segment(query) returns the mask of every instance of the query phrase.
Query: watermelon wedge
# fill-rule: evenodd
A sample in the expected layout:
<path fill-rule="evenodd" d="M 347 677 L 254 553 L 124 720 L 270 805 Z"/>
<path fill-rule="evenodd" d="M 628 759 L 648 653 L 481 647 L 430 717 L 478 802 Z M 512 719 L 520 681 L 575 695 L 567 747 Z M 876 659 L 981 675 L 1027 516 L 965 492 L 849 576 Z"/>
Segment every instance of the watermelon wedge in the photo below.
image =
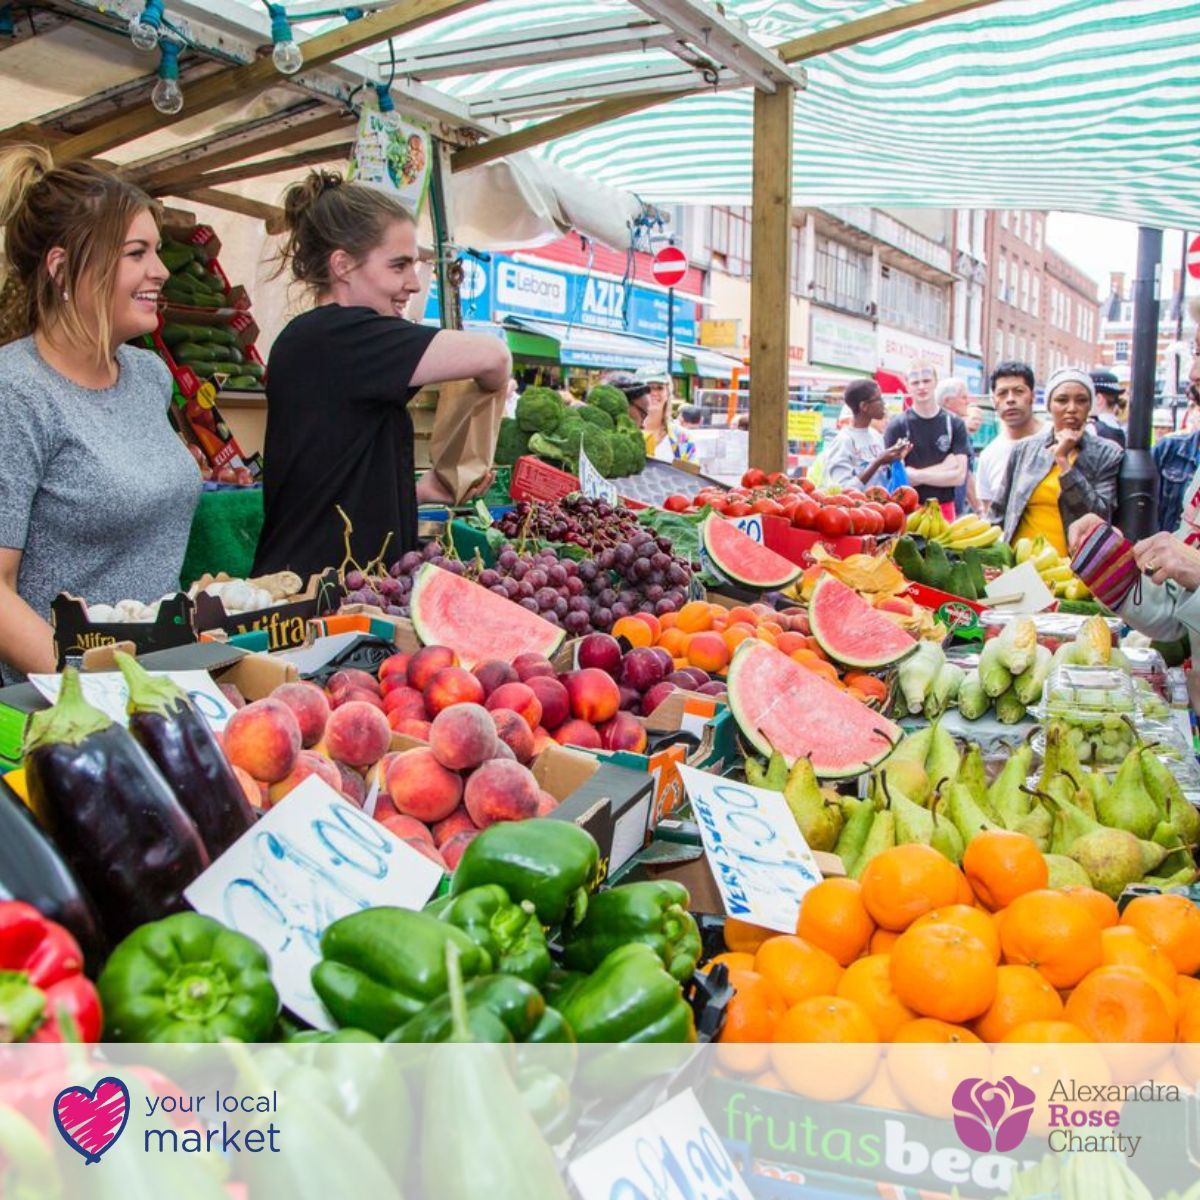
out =
<path fill-rule="evenodd" d="M 750 589 L 768 591 L 786 587 L 800 576 L 802 568 L 743 533 L 734 522 L 716 513 L 710 513 L 701 526 L 701 537 L 703 548 L 717 570 L 732 582 Z"/>
<path fill-rule="evenodd" d="M 849 778 L 867 772 L 886 757 L 901 737 L 901 730 L 894 723 L 762 641 L 746 639 L 737 650 L 729 668 L 727 681 L 729 706 L 744 737 L 765 756 L 780 751 L 790 766 L 803 757 L 810 757 L 817 777 L 829 779 Z"/>
<path fill-rule="evenodd" d="M 809 619 L 812 635 L 828 656 L 845 665 L 870 670 L 881 668 L 897 662 L 916 649 L 917 641 L 880 611 L 872 607 L 853 589 L 831 575 L 825 575 L 818 582 L 809 602 Z"/>
<path fill-rule="evenodd" d="M 522 653 L 537 653 L 551 658 L 565 637 L 565 631 L 519 605 L 463 577 L 429 563 L 420 568 L 414 580 L 410 603 L 411 621 L 422 644 L 447 646 L 455 651 L 464 667 L 470 669 L 485 661 L 499 659 L 510 662 Z"/>

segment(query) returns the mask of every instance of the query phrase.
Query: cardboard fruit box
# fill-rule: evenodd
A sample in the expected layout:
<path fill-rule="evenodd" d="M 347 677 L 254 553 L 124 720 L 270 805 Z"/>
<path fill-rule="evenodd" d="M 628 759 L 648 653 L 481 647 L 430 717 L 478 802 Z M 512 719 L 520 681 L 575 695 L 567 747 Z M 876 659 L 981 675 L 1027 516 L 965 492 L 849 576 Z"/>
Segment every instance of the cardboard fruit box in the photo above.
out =
<path fill-rule="evenodd" d="M 818 543 L 831 554 L 839 558 L 845 558 L 858 553 L 874 554 L 876 547 L 876 538 L 869 536 L 848 536 L 828 538 L 815 531 L 795 528 L 786 518 L 766 514 L 763 519 L 764 544 L 770 549 L 798 565 L 807 567 L 815 564 L 811 549 Z"/>
<path fill-rule="evenodd" d="M 186 594 L 179 593 L 161 602 L 156 619 L 152 622 L 94 622 L 89 618 L 86 601 L 64 592 L 59 594 L 51 604 L 51 624 L 53 628 L 57 671 L 67 666 L 79 666 L 87 651 L 128 643 L 141 653 L 163 650 L 197 641 L 193 621 L 193 604 Z"/>
<path fill-rule="evenodd" d="M 342 594 L 342 588 L 336 572 L 331 568 L 320 575 L 312 575 L 304 591 L 287 602 L 248 612 L 228 613 L 220 599 L 202 592 L 197 595 L 194 604 L 194 626 L 203 641 L 222 640 L 258 632 L 267 634 L 267 651 L 276 651 L 304 645 L 310 635 L 309 621 L 335 609 Z"/>

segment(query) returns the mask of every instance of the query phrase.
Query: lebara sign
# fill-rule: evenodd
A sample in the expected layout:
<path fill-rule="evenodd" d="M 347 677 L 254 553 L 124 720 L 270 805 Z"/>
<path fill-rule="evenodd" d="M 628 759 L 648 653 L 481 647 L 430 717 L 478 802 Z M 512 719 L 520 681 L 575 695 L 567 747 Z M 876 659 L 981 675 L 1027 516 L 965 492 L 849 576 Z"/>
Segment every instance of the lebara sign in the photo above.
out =
<path fill-rule="evenodd" d="M 497 262 L 495 273 L 495 299 L 498 307 L 563 316 L 568 313 L 568 290 L 566 277 L 556 272 L 544 271 L 511 261 Z"/>

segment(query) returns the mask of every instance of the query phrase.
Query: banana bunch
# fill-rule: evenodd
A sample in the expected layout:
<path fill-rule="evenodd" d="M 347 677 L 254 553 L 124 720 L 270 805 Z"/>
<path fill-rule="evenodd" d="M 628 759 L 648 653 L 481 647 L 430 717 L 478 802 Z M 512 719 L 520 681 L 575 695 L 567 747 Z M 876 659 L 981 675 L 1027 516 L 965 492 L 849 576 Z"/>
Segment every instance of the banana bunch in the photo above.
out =
<path fill-rule="evenodd" d="M 981 548 L 993 545 L 1001 539 L 1002 530 L 999 526 L 991 524 L 975 514 L 971 513 L 961 516 L 948 526 L 943 536 L 936 539 L 949 549 Z"/>
<path fill-rule="evenodd" d="M 906 534 L 915 537 L 922 537 L 928 540 L 940 541 L 950 527 L 943 514 L 939 503 L 935 500 L 929 500 L 908 516 L 906 524 Z"/>
<path fill-rule="evenodd" d="M 1087 585 L 1073 574 L 1069 558 L 1058 553 L 1041 535 L 1033 539 L 1020 538 L 1014 546 L 1014 554 L 1017 564 L 1032 561 L 1047 588 L 1058 598 L 1069 600 L 1084 600 L 1092 596 Z"/>

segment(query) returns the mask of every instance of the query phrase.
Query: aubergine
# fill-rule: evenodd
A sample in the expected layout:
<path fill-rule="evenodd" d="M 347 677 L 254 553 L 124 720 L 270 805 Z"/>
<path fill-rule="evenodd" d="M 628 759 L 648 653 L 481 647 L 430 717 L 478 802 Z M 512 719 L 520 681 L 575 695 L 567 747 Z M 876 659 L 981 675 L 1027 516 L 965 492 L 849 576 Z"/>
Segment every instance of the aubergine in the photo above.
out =
<path fill-rule="evenodd" d="M 152 677 L 133 657 L 118 651 L 115 656 L 129 689 L 129 732 L 149 755 L 195 825 L 211 858 L 215 859 L 254 824 L 254 814 L 245 793 L 206 719 L 197 711 L 186 692 L 167 676 Z"/>
<path fill-rule="evenodd" d="M 95 902 L 105 939 L 113 946 L 136 927 L 188 908 L 183 891 L 211 862 L 197 828 L 147 754 L 130 733 L 84 700 L 77 670 L 65 670 L 57 704 L 32 716 L 23 752 L 31 809 Z"/>
<path fill-rule="evenodd" d="M 0 780 L 0 900 L 19 900 L 30 904 L 44 916 L 68 929 L 77 940 L 84 954 L 87 972 L 94 978 L 102 966 L 106 948 L 94 906 L 72 870 L 39 826 L 24 803 L 8 784 Z"/>

